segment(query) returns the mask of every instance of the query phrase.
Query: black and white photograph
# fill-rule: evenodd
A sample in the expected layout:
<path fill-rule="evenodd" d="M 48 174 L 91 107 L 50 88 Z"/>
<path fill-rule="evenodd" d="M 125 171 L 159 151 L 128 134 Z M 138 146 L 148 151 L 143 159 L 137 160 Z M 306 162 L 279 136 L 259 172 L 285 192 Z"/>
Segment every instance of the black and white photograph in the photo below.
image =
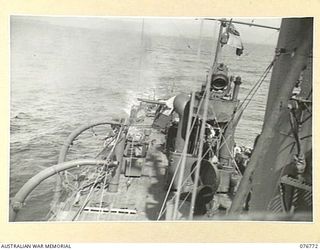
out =
<path fill-rule="evenodd" d="M 313 17 L 190 17 L 60 16 L 10 15 L 10 141 L 8 222 L 17 222 L 138 222 L 245 221 L 314 222 L 312 133 L 313 47 Z"/>

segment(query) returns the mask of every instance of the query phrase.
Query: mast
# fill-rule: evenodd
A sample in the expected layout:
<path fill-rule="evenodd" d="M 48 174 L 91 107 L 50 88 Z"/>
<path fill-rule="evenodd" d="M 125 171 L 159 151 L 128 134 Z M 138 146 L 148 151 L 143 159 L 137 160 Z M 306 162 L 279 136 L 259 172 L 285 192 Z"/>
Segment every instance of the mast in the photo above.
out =
<path fill-rule="evenodd" d="M 222 48 L 220 42 L 221 37 L 223 29 L 223 25 L 225 21 L 220 21 L 220 25 L 218 39 L 217 44 L 214 61 L 209 73 L 207 81 L 203 98 L 204 98 L 204 103 L 200 133 L 200 139 L 198 155 L 197 161 L 195 169 L 195 173 L 194 184 L 192 192 L 191 203 L 189 214 L 189 220 L 192 220 L 194 211 L 196 198 L 199 179 L 201 162 L 202 160 L 203 151 L 203 147 L 205 140 L 205 131 L 208 112 L 209 99 L 210 93 L 210 86 L 212 79 L 213 71 L 214 67 L 218 62 L 220 53 Z"/>
<path fill-rule="evenodd" d="M 223 26 L 226 21 L 227 20 L 222 19 L 220 22 L 219 31 L 217 42 L 216 51 L 215 50 L 215 55 L 212 67 L 212 70 L 216 64 L 217 64 L 219 60 L 219 55 L 220 57 L 222 47 L 220 42 L 223 30 Z M 210 80 L 209 83 L 210 85 Z"/>
<path fill-rule="evenodd" d="M 261 135 L 258 139 L 251 158 L 229 212 L 231 214 L 240 212 L 251 189 L 252 191 L 249 212 L 265 212 L 269 210 L 271 201 L 277 194 L 281 175 L 283 169 L 292 163 L 293 157 L 292 147 L 293 141 L 289 119 L 288 103 L 291 97 L 293 89 L 302 72 L 307 65 L 312 46 L 313 18 L 289 18 L 282 21 L 277 48 L 278 52 L 272 75 L 264 123 Z M 307 150 L 311 150 L 311 142 Z"/>

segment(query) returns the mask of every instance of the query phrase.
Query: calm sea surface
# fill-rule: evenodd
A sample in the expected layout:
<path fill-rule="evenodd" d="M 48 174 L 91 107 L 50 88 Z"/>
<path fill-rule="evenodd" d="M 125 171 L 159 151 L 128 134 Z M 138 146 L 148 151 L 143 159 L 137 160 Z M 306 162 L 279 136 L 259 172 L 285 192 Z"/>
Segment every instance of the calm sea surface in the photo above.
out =
<path fill-rule="evenodd" d="M 102 30 L 60 26 L 34 21 L 11 21 L 11 92 L 10 157 L 10 198 L 14 195 L 28 179 L 41 170 L 56 163 L 60 149 L 64 140 L 77 126 L 93 120 L 101 120 L 116 116 L 126 116 L 137 97 L 164 98 L 183 92 L 188 93 L 199 88 L 206 78 L 206 73 L 211 61 L 212 51 L 215 45 L 212 39 L 202 39 L 200 59 L 197 55 L 199 40 L 190 38 L 147 35 L 141 37 L 141 33 L 129 32 L 107 32 Z M 243 99 L 268 65 L 272 59 L 275 46 L 244 44 L 246 49 L 241 57 L 236 57 L 234 48 L 226 48 L 222 59 L 228 66 L 233 75 L 243 77 L 239 99 Z M 245 112 L 236 132 L 236 142 L 240 145 L 252 146 L 253 140 L 261 129 L 270 78 L 269 76 Z M 24 208 L 19 214 L 18 220 L 41 220 L 48 212 L 54 186 L 54 178 L 51 178 L 35 190 L 28 199 Z"/>

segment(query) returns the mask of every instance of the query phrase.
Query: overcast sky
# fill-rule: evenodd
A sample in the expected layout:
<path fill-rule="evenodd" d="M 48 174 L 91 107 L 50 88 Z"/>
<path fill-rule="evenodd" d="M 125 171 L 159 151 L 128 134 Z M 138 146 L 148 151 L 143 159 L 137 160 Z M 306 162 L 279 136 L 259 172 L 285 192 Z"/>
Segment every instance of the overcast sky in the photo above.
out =
<path fill-rule="evenodd" d="M 27 21 L 25 20 L 46 22 L 57 25 L 88 28 L 91 29 L 102 29 L 107 31 L 142 32 L 142 23 L 144 22 L 143 32 L 146 34 L 150 34 L 187 37 L 199 37 L 201 22 L 201 18 L 163 18 L 147 17 L 143 18 L 117 17 L 57 17 L 48 16 L 44 17 L 28 16 L 13 16 L 12 19 L 18 21 Z M 276 30 L 272 30 L 254 27 L 250 27 L 238 24 L 236 27 L 239 32 L 244 43 L 276 44 L 278 33 Z M 232 18 L 235 20 L 278 27 L 280 27 L 281 19 L 279 18 Z M 204 20 L 202 26 L 203 29 L 202 36 L 207 37 L 212 37 L 217 34 L 218 24 L 214 21 Z"/>

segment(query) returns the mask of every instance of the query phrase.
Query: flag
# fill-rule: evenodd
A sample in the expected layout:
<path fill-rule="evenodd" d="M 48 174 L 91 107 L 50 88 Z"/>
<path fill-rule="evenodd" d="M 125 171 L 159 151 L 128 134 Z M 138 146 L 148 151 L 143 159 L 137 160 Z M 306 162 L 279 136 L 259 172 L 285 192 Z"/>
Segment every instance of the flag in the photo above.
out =
<path fill-rule="evenodd" d="M 231 23 L 227 29 L 229 29 L 227 31 L 232 34 L 236 36 L 239 36 L 240 38 L 240 33 L 236 30 L 234 25 Z"/>
<path fill-rule="evenodd" d="M 232 47 L 236 48 L 236 55 L 240 56 L 243 52 L 244 47 L 243 46 L 240 36 L 240 34 L 236 29 L 232 23 L 230 23 L 222 37 L 223 41 L 221 39 L 221 43 L 226 44 Z"/>

